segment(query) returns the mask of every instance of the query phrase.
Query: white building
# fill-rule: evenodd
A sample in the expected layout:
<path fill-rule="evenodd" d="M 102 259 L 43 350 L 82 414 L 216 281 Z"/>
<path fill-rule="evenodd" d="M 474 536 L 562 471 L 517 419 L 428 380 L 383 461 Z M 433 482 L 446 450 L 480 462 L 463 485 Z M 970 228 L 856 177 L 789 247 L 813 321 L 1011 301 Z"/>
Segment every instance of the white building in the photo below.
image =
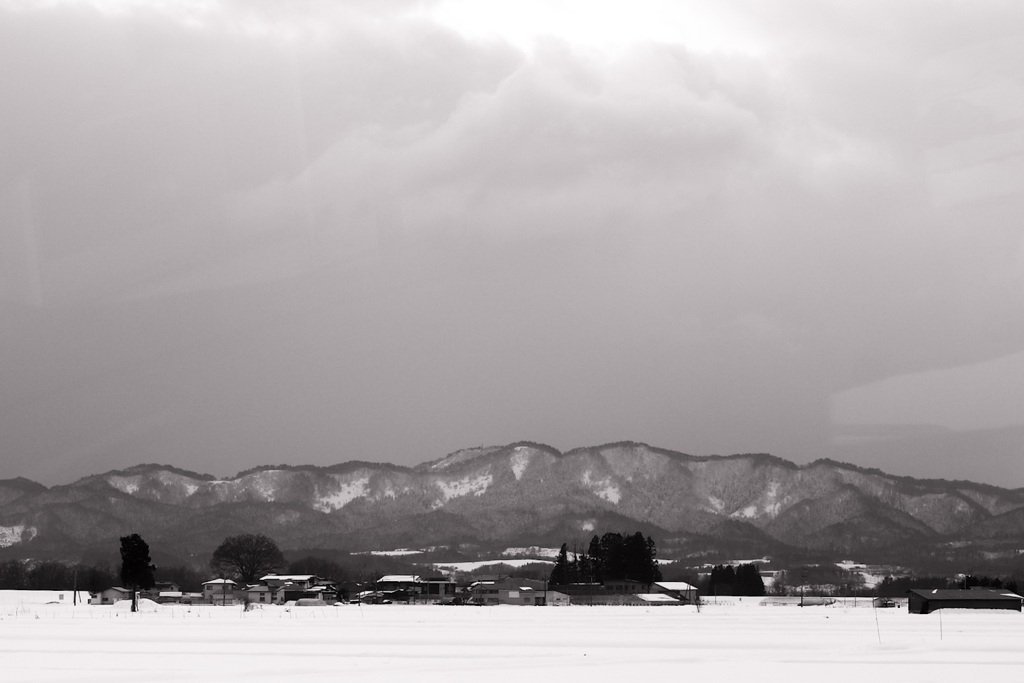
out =
<path fill-rule="evenodd" d="M 235 591 L 238 585 L 232 580 L 228 579 L 214 579 L 203 583 L 203 599 L 205 603 L 220 605 L 232 605 L 236 603 Z"/>

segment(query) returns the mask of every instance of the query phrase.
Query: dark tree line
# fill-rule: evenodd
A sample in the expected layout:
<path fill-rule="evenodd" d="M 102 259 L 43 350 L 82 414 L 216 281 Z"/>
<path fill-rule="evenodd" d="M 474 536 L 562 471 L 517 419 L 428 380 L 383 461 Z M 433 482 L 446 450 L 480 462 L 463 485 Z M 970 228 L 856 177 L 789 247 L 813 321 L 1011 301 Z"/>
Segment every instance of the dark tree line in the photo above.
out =
<path fill-rule="evenodd" d="M 941 576 L 901 577 L 886 576 L 877 587 L 877 595 L 884 597 L 902 597 L 911 589 L 967 589 L 975 587 L 982 587 L 1000 589 L 1006 589 L 1012 592 L 1017 592 L 1018 582 L 1013 578 L 1006 578 L 968 575 L 957 579 L 950 579 Z"/>
<path fill-rule="evenodd" d="M 647 584 L 661 580 L 661 573 L 656 560 L 657 555 L 655 542 L 638 531 L 630 536 L 610 531 L 599 537 L 594 535 L 585 553 L 574 553 L 570 561 L 567 545 L 562 545 L 548 582 L 553 585 L 565 585 L 573 583 L 602 583 L 615 580 L 632 580 Z"/>
<path fill-rule="evenodd" d="M 734 568 L 732 565 L 718 565 L 713 567 L 703 592 L 707 595 L 760 596 L 765 595 L 765 587 L 757 565 L 753 564 L 741 564 Z"/>
<path fill-rule="evenodd" d="M 99 592 L 115 585 L 118 580 L 116 574 L 107 566 L 67 565 L 56 561 L 30 562 L 12 559 L 0 564 L 0 589 L 19 590 L 68 590 L 77 586 L 80 591 Z"/>

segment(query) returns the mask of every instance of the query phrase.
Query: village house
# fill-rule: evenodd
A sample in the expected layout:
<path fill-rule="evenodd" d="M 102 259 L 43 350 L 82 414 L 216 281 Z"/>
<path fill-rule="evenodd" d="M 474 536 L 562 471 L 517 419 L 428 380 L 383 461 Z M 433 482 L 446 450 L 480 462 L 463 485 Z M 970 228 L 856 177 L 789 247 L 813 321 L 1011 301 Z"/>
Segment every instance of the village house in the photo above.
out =
<path fill-rule="evenodd" d="M 112 587 L 100 592 L 90 594 L 89 605 L 111 605 L 121 600 L 130 600 L 132 596 L 132 592 L 128 589 L 120 587 Z"/>
<path fill-rule="evenodd" d="M 652 584 L 649 592 L 655 594 L 665 594 L 674 598 L 684 604 L 696 604 L 698 600 L 698 591 L 696 587 L 688 583 L 679 581 L 677 582 L 659 581 Z"/>
<path fill-rule="evenodd" d="M 569 604 L 569 596 L 562 592 L 547 590 L 546 582 L 538 580 L 528 579 L 503 578 L 499 579 L 477 581 L 470 585 L 471 601 L 476 604 L 489 605 L 514 605 L 529 606 L 560 605 Z"/>
<path fill-rule="evenodd" d="M 237 584 L 233 580 L 220 578 L 207 581 L 202 584 L 203 590 L 203 601 L 209 604 L 222 605 L 232 605 L 237 603 L 236 594 Z"/>
<path fill-rule="evenodd" d="M 358 600 L 365 602 L 408 602 L 435 603 L 455 600 L 458 595 L 458 587 L 456 582 L 444 576 L 423 577 L 416 575 L 383 575 L 369 589 L 358 592 Z"/>
<path fill-rule="evenodd" d="M 191 594 L 180 591 L 162 591 L 156 596 L 155 601 L 162 604 L 191 604 L 192 600 Z"/>
<path fill-rule="evenodd" d="M 385 575 L 376 581 L 370 595 L 364 596 L 372 598 L 376 601 L 396 601 L 407 602 L 411 601 L 423 591 L 424 580 L 418 575 Z"/>
<path fill-rule="evenodd" d="M 281 604 L 292 601 L 303 600 L 315 600 L 332 603 L 337 600 L 338 592 L 336 586 L 332 583 L 315 575 L 277 575 L 273 574 L 261 577 L 259 585 L 247 587 L 246 594 L 251 602 L 261 603 L 270 602 Z"/>
<path fill-rule="evenodd" d="M 275 590 L 266 585 L 257 584 L 246 587 L 243 591 L 244 595 L 243 599 L 253 604 L 272 604 L 274 601 L 274 596 Z"/>
<path fill-rule="evenodd" d="M 975 587 L 967 590 L 957 589 L 912 589 L 908 591 L 908 613 L 927 614 L 943 608 L 978 609 L 1000 609 L 1022 611 L 1023 597 L 1007 590 Z"/>
<path fill-rule="evenodd" d="M 154 583 L 153 587 L 140 591 L 140 597 L 157 601 L 163 593 L 176 593 L 180 594 L 181 590 L 178 584 L 171 582 L 158 581 Z"/>
<path fill-rule="evenodd" d="M 457 586 L 456 582 L 446 577 L 429 577 L 423 580 L 418 598 L 423 601 L 430 602 L 437 602 L 451 600 L 455 598 L 457 591 Z"/>
<path fill-rule="evenodd" d="M 669 605 L 685 604 L 683 600 L 673 594 L 672 589 L 658 588 L 656 584 L 645 584 L 637 581 L 623 580 L 603 583 L 575 583 L 557 586 L 558 590 L 567 594 L 572 604 L 577 605 L 644 605 L 648 604 Z M 695 588 L 692 596 L 696 599 Z"/>

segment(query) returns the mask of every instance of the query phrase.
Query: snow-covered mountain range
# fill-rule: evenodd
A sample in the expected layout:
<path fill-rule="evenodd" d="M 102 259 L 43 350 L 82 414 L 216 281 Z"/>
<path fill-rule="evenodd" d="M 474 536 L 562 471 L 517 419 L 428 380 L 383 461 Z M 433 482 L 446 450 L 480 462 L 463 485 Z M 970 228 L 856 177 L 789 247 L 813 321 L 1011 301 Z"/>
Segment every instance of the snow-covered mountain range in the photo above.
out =
<path fill-rule="evenodd" d="M 678 555 L 694 548 L 728 544 L 739 552 L 784 548 L 808 549 L 850 554 L 901 549 L 982 544 L 991 551 L 1018 547 L 1024 530 L 1024 492 L 969 482 L 913 479 L 826 460 L 800 466 L 770 455 L 692 456 L 630 442 L 560 452 L 534 442 L 468 449 L 410 468 L 381 463 L 349 462 L 328 467 L 296 466 L 260 467 L 225 480 L 161 465 L 144 465 L 87 477 L 68 485 L 49 487 L 22 479 L 0 480 L 0 551 L 3 555 L 71 558 L 128 533 L 140 533 L 152 544 L 182 558 L 207 556 L 226 535 L 248 532 L 272 535 L 282 548 L 332 548 L 350 550 L 431 545 L 527 545 L 587 541 L 594 532 L 641 530 Z"/>

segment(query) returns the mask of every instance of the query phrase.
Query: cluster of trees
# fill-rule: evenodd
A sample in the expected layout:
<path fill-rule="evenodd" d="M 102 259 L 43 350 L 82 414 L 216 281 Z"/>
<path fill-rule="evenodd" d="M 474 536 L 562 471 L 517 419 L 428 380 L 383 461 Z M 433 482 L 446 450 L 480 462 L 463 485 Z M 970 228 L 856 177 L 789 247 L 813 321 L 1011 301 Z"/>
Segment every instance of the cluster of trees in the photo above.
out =
<path fill-rule="evenodd" d="M 90 565 L 81 563 L 71 564 L 55 561 L 29 561 L 13 559 L 0 563 L 0 589 L 21 590 L 68 590 L 77 586 L 78 590 L 97 593 L 120 584 L 119 571 L 104 563 Z M 209 578 L 209 574 L 187 566 L 159 567 L 154 574 L 157 581 L 175 582 L 184 591 L 196 592 L 200 590 L 202 582 Z"/>
<path fill-rule="evenodd" d="M 756 564 L 741 564 L 734 568 L 732 565 L 717 565 L 713 567 L 706 585 L 701 592 L 707 595 L 760 596 L 765 595 L 765 586 Z"/>
<path fill-rule="evenodd" d="M 655 543 L 649 536 L 645 538 L 640 531 L 626 537 L 616 531 L 593 537 L 585 553 L 574 552 L 570 561 L 567 545 L 562 545 L 554 567 L 549 577 L 549 583 L 553 585 L 565 585 L 573 583 L 602 583 L 606 581 L 629 579 L 648 584 L 661 580 L 661 573 L 656 560 L 657 555 Z"/>
<path fill-rule="evenodd" d="M 962 580 L 957 581 L 957 587 L 968 589 L 974 587 L 980 587 L 998 589 L 1006 589 L 1011 592 L 1018 593 L 1018 584 L 1016 580 L 1012 578 L 1003 579 L 996 577 L 965 575 Z"/>
<path fill-rule="evenodd" d="M 956 579 L 950 579 L 942 576 L 898 577 L 886 576 L 879 584 L 876 589 L 877 595 L 884 597 L 903 597 L 909 589 L 968 589 L 974 587 L 988 587 L 998 589 L 1006 589 L 1012 592 L 1018 592 L 1018 582 L 1014 577 L 1007 578 L 967 575 Z"/>
<path fill-rule="evenodd" d="M 873 591 L 865 587 L 863 575 L 826 562 L 822 563 L 799 565 L 777 573 L 773 583 L 772 592 L 777 595 L 799 594 L 804 587 L 814 593 L 838 593 L 846 595 L 874 595 Z"/>
<path fill-rule="evenodd" d="M 25 590 L 66 590 L 78 586 L 79 590 L 97 592 L 107 589 L 117 583 L 117 575 L 107 566 L 90 566 L 81 564 L 69 565 L 57 561 L 29 562 L 13 559 L 0 563 L 0 589 Z"/>

